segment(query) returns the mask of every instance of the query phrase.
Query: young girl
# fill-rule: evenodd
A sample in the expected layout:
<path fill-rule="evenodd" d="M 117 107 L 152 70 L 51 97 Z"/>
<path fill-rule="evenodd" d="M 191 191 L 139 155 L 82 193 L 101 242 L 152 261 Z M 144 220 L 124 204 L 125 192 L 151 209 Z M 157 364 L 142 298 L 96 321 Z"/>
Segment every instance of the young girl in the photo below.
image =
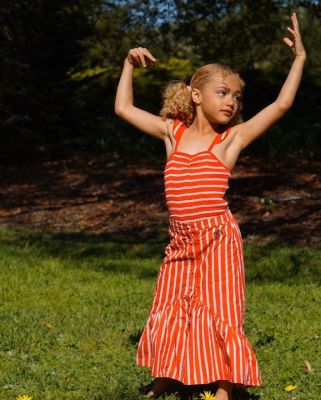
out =
<path fill-rule="evenodd" d="M 130 50 L 125 61 L 116 96 L 115 110 L 118 115 L 142 131 L 164 141 L 168 157 L 165 169 L 165 191 L 170 217 L 170 242 L 165 251 L 165 257 L 160 269 L 149 319 L 140 340 L 137 353 L 137 363 L 151 368 L 152 375 L 157 378 L 147 397 L 155 396 L 165 391 L 173 379 L 188 385 L 217 382 L 216 400 L 231 400 L 233 385 L 258 386 L 262 383 L 254 352 L 244 333 L 244 299 L 245 287 L 242 242 L 237 222 L 232 215 L 224 198 L 231 172 L 241 151 L 279 119 L 291 107 L 300 82 L 306 55 L 301 39 L 297 18 L 294 12 L 291 18 L 293 28 L 287 27 L 292 37 L 283 39 L 293 52 L 294 60 L 286 80 L 276 100 L 248 121 L 242 122 L 240 116 L 242 92 L 244 84 L 240 77 L 228 67 L 218 64 L 211 64 L 201 67 L 193 76 L 189 86 L 179 83 L 169 85 L 164 92 L 164 102 L 160 118 L 133 106 L 132 76 L 135 64 L 145 66 L 157 61 L 148 50 L 140 47 Z"/>

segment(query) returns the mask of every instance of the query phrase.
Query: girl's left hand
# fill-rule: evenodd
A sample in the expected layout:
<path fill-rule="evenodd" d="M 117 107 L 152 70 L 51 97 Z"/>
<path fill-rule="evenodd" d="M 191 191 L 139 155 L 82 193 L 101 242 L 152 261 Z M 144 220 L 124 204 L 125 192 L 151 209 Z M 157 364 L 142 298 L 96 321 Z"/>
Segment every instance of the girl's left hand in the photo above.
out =
<path fill-rule="evenodd" d="M 296 57 L 302 57 L 306 58 L 306 54 L 304 46 L 301 37 L 298 20 L 295 12 L 294 12 L 291 17 L 292 24 L 292 28 L 288 27 L 287 28 L 288 31 L 292 34 L 293 38 L 292 40 L 286 37 L 282 39 L 292 50 Z"/>

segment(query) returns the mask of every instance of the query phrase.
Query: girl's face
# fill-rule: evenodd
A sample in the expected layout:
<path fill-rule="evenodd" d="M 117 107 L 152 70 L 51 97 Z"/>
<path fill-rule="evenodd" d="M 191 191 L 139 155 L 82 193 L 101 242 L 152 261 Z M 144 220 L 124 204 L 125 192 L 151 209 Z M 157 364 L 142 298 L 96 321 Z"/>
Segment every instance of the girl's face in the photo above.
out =
<path fill-rule="evenodd" d="M 194 89 L 192 94 L 194 102 L 199 106 L 203 114 L 210 123 L 215 123 L 224 125 L 230 122 L 238 110 L 242 91 L 240 82 L 237 76 L 231 74 L 224 76 L 218 72 L 203 86 L 201 90 L 196 90 Z"/>

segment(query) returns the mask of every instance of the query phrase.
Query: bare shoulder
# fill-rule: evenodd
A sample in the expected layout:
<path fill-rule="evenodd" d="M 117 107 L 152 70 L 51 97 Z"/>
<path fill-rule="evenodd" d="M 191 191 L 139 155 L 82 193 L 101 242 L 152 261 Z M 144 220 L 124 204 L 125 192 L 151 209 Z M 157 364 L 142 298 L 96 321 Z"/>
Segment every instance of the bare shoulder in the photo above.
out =
<path fill-rule="evenodd" d="M 232 127 L 229 135 L 230 137 L 230 143 L 232 143 L 236 145 L 241 145 L 243 141 L 243 136 L 244 128 L 245 123 L 243 122 L 241 123 L 236 125 Z"/>
<path fill-rule="evenodd" d="M 240 136 L 239 131 L 240 133 L 239 126 L 241 125 L 236 125 L 229 128 L 222 134 L 224 136 L 223 137 L 219 145 L 222 149 L 226 149 L 232 145 L 238 144 L 237 143 L 239 140 L 240 142 Z"/>
<path fill-rule="evenodd" d="M 214 149 L 214 154 L 220 158 L 223 163 L 232 171 L 236 163 L 240 153 L 242 150 L 242 140 L 240 136 L 239 124 L 230 128 L 227 135 L 222 142 L 217 145 Z"/>

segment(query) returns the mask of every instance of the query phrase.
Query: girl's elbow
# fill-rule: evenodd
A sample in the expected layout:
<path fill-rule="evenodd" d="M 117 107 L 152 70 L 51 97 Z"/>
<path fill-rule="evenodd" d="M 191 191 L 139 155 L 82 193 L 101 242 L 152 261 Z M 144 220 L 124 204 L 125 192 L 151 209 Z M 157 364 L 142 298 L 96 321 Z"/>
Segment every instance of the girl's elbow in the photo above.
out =
<path fill-rule="evenodd" d="M 131 104 L 124 103 L 115 101 L 114 110 L 116 115 L 121 118 L 125 120 L 126 120 L 130 119 L 133 114 L 134 108 Z"/>
<path fill-rule="evenodd" d="M 277 104 L 278 108 L 278 111 L 280 114 L 281 115 L 285 114 L 292 106 L 293 102 L 292 101 L 288 101 L 284 100 L 283 101 L 279 101 Z"/>
<path fill-rule="evenodd" d="M 121 118 L 124 118 L 125 112 L 125 108 L 116 102 L 114 107 L 114 111 L 117 116 Z"/>

